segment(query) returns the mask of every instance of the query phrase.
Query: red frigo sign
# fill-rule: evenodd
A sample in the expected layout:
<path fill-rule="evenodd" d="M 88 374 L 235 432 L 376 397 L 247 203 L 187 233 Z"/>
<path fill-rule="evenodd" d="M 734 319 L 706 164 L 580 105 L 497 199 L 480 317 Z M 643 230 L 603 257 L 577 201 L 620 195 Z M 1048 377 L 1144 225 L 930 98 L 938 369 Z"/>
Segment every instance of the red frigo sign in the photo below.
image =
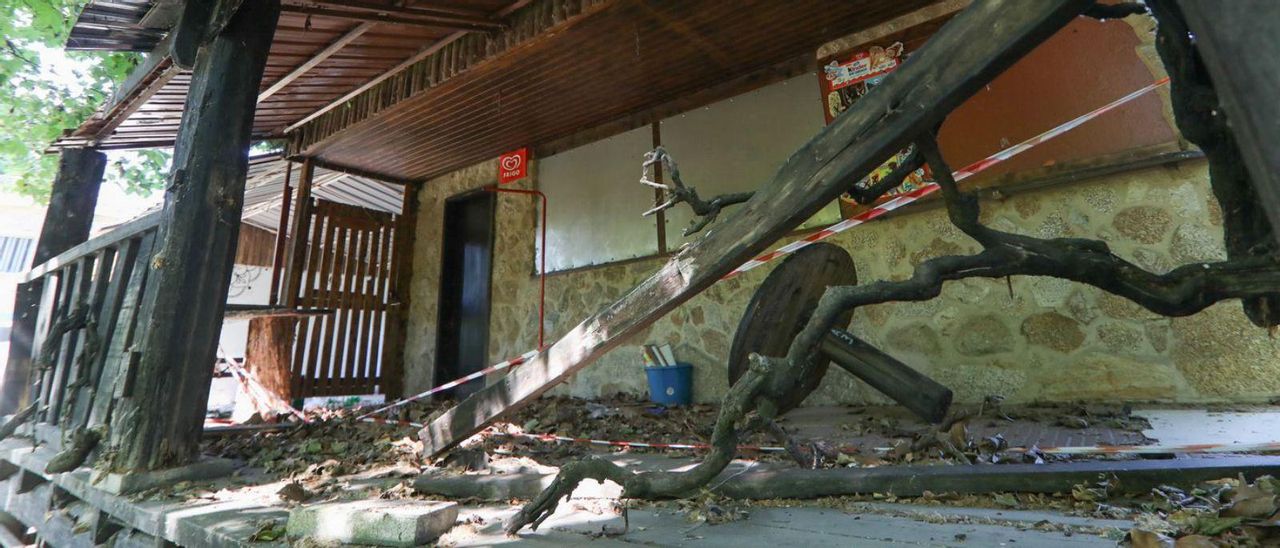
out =
<path fill-rule="evenodd" d="M 523 178 L 527 175 L 528 153 L 527 146 L 514 151 L 503 154 L 498 158 L 498 178 L 499 184 L 507 184 Z"/>

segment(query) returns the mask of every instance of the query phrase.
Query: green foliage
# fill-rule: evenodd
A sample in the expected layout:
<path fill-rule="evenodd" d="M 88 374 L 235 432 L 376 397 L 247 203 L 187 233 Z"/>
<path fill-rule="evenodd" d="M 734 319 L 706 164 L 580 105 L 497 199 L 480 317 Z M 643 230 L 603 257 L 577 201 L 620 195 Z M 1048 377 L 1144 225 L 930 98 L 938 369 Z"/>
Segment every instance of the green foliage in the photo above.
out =
<path fill-rule="evenodd" d="M 4 40 L 0 50 L 0 100 L 0 185 L 11 186 L 21 193 L 46 202 L 57 165 L 57 155 L 43 154 L 47 146 L 66 131 L 76 128 L 106 102 L 115 86 L 127 76 L 140 59 L 139 55 L 130 53 L 62 52 L 68 34 L 86 0 L 0 0 L 7 17 L 0 17 L 0 35 Z M 168 151 L 150 150 L 131 153 L 114 154 L 105 179 L 136 193 L 144 193 L 161 187 L 167 173 Z"/>

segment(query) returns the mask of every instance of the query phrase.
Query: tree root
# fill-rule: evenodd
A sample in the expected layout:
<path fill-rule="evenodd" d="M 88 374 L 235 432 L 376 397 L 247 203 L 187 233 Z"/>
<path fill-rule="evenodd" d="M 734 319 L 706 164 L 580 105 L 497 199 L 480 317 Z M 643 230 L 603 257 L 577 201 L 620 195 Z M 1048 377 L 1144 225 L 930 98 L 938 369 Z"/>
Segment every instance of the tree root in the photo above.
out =
<path fill-rule="evenodd" d="M 652 499 L 678 497 L 690 494 L 708 483 L 728 465 L 736 453 L 739 436 L 738 422 L 746 421 L 756 425 L 759 421 L 747 419 L 747 414 L 757 407 L 767 378 L 775 367 L 771 359 L 752 354 L 748 370 L 741 379 L 730 388 L 722 403 L 711 440 L 711 449 L 702 461 L 691 469 L 679 472 L 631 472 L 606 460 L 594 457 L 564 465 L 553 484 L 524 506 L 507 524 L 505 529 L 508 534 L 515 534 L 527 525 L 536 530 L 542 522 L 553 514 L 561 499 L 570 495 L 580 482 L 586 479 L 615 482 L 623 486 L 623 497 Z"/>

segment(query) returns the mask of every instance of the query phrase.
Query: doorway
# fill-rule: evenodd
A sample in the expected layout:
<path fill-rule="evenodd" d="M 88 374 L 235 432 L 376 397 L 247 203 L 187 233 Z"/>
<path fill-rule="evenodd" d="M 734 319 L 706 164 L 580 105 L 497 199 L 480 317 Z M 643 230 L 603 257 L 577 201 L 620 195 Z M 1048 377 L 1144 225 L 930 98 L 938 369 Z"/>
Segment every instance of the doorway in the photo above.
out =
<path fill-rule="evenodd" d="M 496 197 L 492 192 L 478 191 L 449 199 L 445 202 L 441 277 L 439 298 L 437 354 L 435 380 L 439 384 L 480 370 L 487 366 L 491 289 L 491 271 L 493 255 Z M 462 398 L 483 387 L 483 379 L 477 379 L 452 390 L 454 397 Z"/>

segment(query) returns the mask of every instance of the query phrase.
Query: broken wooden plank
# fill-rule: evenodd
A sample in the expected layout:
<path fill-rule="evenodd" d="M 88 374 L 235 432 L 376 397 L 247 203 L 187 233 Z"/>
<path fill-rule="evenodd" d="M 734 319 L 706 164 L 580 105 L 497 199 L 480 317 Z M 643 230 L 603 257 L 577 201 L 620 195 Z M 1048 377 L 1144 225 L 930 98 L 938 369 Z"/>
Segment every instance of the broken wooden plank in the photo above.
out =
<path fill-rule="evenodd" d="M 498 417 L 536 398 L 712 284 L 803 222 L 894 153 L 941 122 L 949 112 L 1090 5 L 1088 0 L 1056 0 L 1040 2 L 996 0 L 974 3 L 948 23 L 899 69 L 790 157 L 756 195 L 719 226 L 669 260 L 660 270 L 619 300 L 581 323 L 539 356 L 455 406 L 430 423 L 420 434 L 426 454 L 435 455 L 482 429 Z"/>

